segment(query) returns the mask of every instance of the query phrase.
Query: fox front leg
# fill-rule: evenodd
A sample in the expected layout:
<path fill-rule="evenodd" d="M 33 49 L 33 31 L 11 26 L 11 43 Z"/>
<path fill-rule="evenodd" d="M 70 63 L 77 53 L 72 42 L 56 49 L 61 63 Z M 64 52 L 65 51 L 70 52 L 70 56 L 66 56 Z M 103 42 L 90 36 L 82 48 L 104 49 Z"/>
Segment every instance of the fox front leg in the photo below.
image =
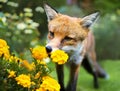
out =
<path fill-rule="evenodd" d="M 66 89 L 66 91 L 76 91 L 76 88 L 78 76 L 80 65 L 81 64 L 76 64 L 72 63 L 70 67 L 70 77 L 68 85 Z"/>
<path fill-rule="evenodd" d="M 56 69 L 58 80 L 59 83 L 61 88 L 60 91 L 65 91 L 64 84 L 64 70 L 63 72 L 64 68 L 63 65 L 60 65 L 56 64 Z"/>

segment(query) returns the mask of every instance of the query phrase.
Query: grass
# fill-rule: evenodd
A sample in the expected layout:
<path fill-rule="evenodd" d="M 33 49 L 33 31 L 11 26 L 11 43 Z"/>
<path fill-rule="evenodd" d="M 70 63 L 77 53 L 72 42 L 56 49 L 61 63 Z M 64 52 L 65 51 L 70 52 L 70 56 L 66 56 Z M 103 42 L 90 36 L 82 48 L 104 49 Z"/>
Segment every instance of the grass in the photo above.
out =
<path fill-rule="evenodd" d="M 77 86 L 77 91 L 120 91 L 120 77 L 119 79 L 120 75 L 120 60 L 116 61 L 110 60 L 106 60 L 99 63 L 101 64 L 101 65 L 110 76 L 110 79 L 106 80 L 107 79 L 99 79 L 99 85 L 100 85 L 99 89 L 94 89 L 93 86 L 93 77 L 89 74 L 81 67 L 80 69 L 78 81 Z M 53 72 L 52 70 L 51 74 L 53 78 L 54 77 L 56 80 L 57 78 L 55 70 L 55 65 L 51 64 Z M 64 72 L 65 76 L 65 84 L 67 84 L 69 73 L 68 69 L 67 68 L 66 66 L 65 68 L 65 74 Z"/>

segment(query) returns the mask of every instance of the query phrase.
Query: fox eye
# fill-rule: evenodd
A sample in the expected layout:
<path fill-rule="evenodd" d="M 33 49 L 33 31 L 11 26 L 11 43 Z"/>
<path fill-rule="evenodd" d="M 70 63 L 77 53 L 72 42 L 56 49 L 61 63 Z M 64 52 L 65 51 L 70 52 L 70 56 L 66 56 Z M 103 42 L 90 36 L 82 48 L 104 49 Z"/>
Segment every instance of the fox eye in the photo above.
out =
<path fill-rule="evenodd" d="M 73 38 L 67 36 L 63 39 L 69 41 L 73 39 Z"/>
<path fill-rule="evenodd" d="M 49 32 L 51 37 L 54 37 L 54 32 L 50 32 L 52 31 Z"/>

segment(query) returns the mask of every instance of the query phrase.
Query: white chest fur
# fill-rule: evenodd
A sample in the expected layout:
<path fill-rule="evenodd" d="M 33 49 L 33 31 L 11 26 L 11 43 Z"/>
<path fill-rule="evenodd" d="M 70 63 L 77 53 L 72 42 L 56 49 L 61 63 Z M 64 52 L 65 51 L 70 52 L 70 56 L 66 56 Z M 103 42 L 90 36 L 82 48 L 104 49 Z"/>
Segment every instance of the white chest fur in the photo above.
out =
<path fill-rule="evenodd" d="M 82 44 L 78 44 L 76 47 L 72 46 L 66 46 L 61 49 L 63 50 L 69 54 L 69 62 L 74 62 L 72 63 L 78 64 L 82 62 L 83 58 L 84 58 L 82 54 L 84 47 L 84 45 Z"/>

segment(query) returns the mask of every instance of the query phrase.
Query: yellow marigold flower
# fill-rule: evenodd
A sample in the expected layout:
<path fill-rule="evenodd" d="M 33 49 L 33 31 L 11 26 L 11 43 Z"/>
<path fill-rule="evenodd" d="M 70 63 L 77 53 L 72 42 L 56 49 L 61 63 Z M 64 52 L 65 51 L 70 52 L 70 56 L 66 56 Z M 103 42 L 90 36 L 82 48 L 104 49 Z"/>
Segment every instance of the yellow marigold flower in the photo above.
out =
<path fill-rule="evenodd" d="M 44 78 L 43 76 L 43 80 L 42 84 L 41 84 L 39 89 L 36 89 L 36 91 L 60 91 L 60 86 L 56 80 L 48 76 L 45 76 Z"/>
<path fill-rule="evenodd" d="M 8 59 L 10 55 L 9 51 L 9 47 L 6 42 L 5 40 L 1 39 L 0 40 L 0 58 L 2 56 L 6 58 L 7 59 Z"/>
<path fill-rule="evenodd" d="M 30 87 L 33 82 L 31 82 L 30 76 L 23 74 L 20 75 L 14 79 L 18 82 L 16 83 L 24 87 L 30 88 Z"/>
<path fill-rule="evenodd" d="M 60 64 L 65 64 L 63 63 L 67 62 L 68 58 L 68 56 L 64 51 L 60 50 L 55 50 L 57 51 L 53 51 L 51 54 L 52 61 L 57 63 Z"/>
<path fill-rule="evenodd" d="M 9 48 L 9 47 L 6 42 L 5 40 L 1 39 L 0 40 L 0 48 L 5 47 Z"/>
<path fill-rule="evenodd" d="M 32 54 L 32 56 L 37 60 L 42 60 L 44 58 L 48 57 L 48 55 L 45 48 L 46 47 L 38 46 L 36 47 L 32 49 L 31 48 Z"/>
<path fill-rule="evenodd" d="M 4 48 L 0 48 L 0 57 L 3 55 L 7 60 L 10 56 L 9 50 L 7 48 L 3 47 Z"/>
<path fill-rule="evenodd" d="M 8 78 L 16 77 L 15 72 L 16 71 L 8 71 L 9 73 Z"/>
<path fill-rule="evenodd" d="M 27 60 L 23 60 L 21 64 L 21 66 L 25 67 L 26 68 L 31 71 L 34 70 L 35 66 L 34 63 L 32 63 L 30 64 Z"/>

